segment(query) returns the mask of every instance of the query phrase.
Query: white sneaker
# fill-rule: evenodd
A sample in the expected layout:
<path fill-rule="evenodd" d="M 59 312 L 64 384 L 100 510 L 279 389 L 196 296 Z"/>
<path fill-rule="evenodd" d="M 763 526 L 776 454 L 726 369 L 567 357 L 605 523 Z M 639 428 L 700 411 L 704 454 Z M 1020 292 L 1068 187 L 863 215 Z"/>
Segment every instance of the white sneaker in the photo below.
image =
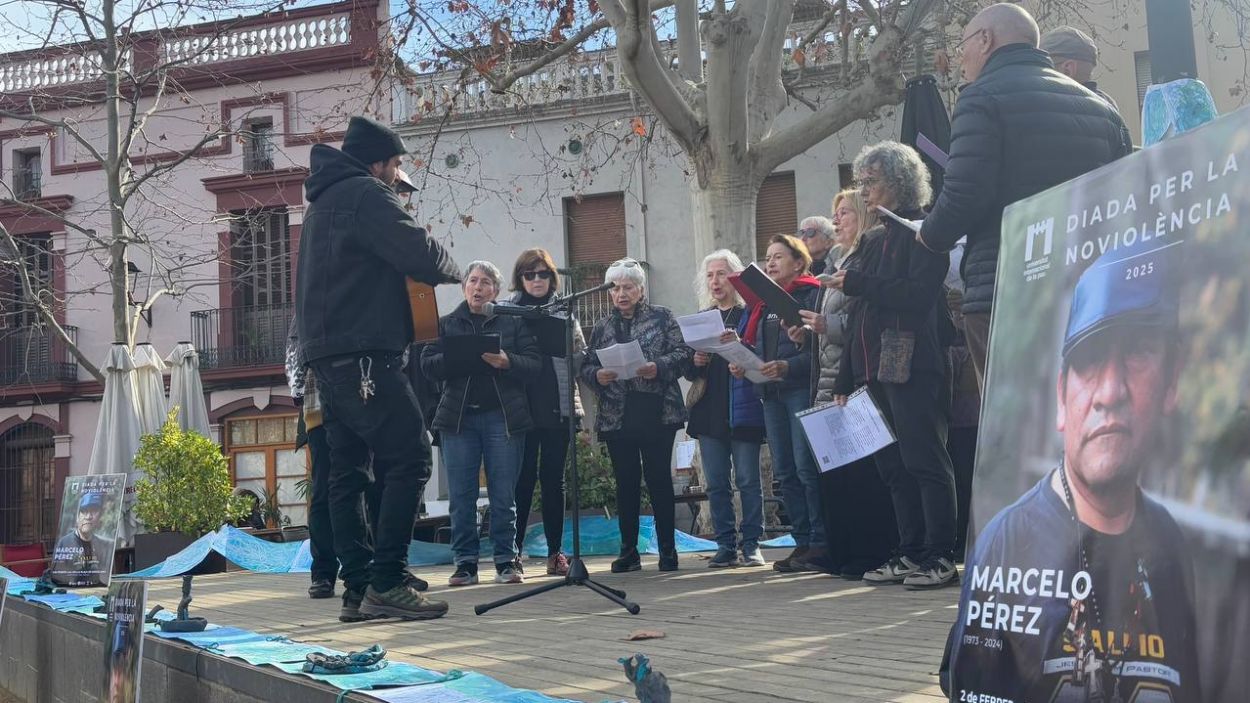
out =
<path fill-rule="evenodd" d="M 524 582 L 524 578 L 520 570 L 517 569 L 514 563 L 497 565 L 497 572 L 494 579 L 496 584 L 519 584 Z"/>
<path fill-rule="evenodd" d="M 863 578 L 866 582 L 874 584 L 885 584 L 902 583 L 908 577 L 917 571 L 919 565 L 904 555 L 892 558 L 880 567 L 865 573 Z"/>
<path fill-rule="evenodd" d="M 935 589 L 959 583 L 958 570 L 952 561 L 946 558 L 929 558 L 918 569 L 904 579 L 903 584 L 908 590 L 918 590 Z"/>

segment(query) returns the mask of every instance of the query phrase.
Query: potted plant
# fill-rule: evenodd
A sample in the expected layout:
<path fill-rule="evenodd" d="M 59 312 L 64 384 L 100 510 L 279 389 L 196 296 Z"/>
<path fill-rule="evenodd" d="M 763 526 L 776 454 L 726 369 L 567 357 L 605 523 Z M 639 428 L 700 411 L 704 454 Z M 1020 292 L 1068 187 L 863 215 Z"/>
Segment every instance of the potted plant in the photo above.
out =
<path fill-rule="evenodd" d="M 224 523 L 248 514 L 250 508 L 244 496 L 233 496 L 227 460 L 217 445 L 199 433 L 183 431 L 176 422 L 176 409 L 158 433 L 142 437 L 140 449 L 135 457 L 134 466 L 147 477 L 137 482 L 135 515 L 147 530 L 135 536 L 135 569 L 142 569 L 164 560 L 204 535 L 216 530 Z M 202 563 L 195 573 L 214 573 L 225 570 L 225 559 L 214 553 Z"/>

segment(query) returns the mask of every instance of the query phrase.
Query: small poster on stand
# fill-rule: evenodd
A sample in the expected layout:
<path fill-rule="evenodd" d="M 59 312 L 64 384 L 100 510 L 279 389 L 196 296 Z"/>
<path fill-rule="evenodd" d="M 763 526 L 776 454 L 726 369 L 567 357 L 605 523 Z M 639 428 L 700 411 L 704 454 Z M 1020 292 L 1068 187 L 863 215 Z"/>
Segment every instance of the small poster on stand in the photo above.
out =
<path fill-rule="evenodd" d="M 105 699 L 108 703 L 138 703 L 147 584 L 146 581 L 121 580 L 110 584 L 107 602 L 106 653 L 104 690 L 108 693 Z"/>

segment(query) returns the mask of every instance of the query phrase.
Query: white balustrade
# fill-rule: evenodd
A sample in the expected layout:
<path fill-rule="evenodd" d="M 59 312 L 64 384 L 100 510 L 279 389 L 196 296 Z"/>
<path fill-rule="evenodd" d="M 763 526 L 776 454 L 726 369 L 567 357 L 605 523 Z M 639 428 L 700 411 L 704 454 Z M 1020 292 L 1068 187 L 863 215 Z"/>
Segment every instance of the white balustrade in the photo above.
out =
<path fill-rule="evenodd" d="M 74 84 L 98 79 L 102 76 L 101 61 L 98 51 L 87 54 L 65 54 L 58 56 L 31 59 L 14 63 L 0 64 L 0 93 L 23 92 Z M 124 71 L 130 66 L 130 52 L 125 52 L 119 64 Z"/>
<path fill-rule="evenodd" d="M 202 65 L 248 58 L 346 45 L 350 43 L 350 13 L 330 16 L 293 20 L 284 23 L 245 28 L 216 35 L 200 35 L 171 40 L 163 43 L 161 50 L 165 62 L 180 62 L 190 65 Z"/>

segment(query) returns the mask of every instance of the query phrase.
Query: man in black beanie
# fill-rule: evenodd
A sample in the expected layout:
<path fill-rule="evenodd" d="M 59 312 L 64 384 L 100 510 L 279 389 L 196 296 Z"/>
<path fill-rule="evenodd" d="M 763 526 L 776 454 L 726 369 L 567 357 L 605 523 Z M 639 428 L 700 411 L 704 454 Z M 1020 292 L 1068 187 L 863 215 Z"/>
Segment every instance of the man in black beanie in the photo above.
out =
<path fill-rule="evenodd" d="M 387 126 L 365 117 L 352 117 L 341 150 L 318 144 L 311 150 L 311 172 L 304 185 L 309 203 L 303 220 L 298 265 L 296 319 L 302 356 L 317 378 L 330 454 L 330 509 L 335 547 L 345 585 L 340 621 L 354 622 L 375 617 L 430 619 L 446 614 L 447 603 L 426 599 L 406 570 L 408 549 L 419 496 L 431 473 L 431 450 L 423 428 L 421 412 L 403 369 L 403 353 L 414 336 L 405 278 L 435 285 L 460 281 L 459 269 L 446 250 L 426 233 L 405 210 L 392 187 L 406 148 L 400 136 Z M 382 483 L 382 496 L 372 550 L 367 537 L 361 496 L 372 479 Z"/>

